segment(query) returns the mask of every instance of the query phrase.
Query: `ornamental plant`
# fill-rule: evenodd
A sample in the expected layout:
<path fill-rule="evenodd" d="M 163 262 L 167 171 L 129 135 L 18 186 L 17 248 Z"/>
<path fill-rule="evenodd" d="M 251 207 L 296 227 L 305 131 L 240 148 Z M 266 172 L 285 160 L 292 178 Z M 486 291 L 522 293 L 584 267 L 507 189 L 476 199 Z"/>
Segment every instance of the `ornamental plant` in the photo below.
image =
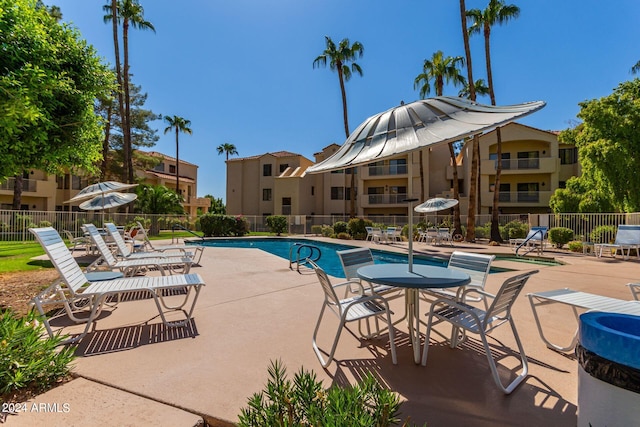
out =
<path fill-rule="evenodd" d="M 286 369 L 280 361 L 274 361 L 268 369 L 269 378 L 264 389 L 249 398 L 247 407 L 241 409 L 238 426 L 243 427 L 275 427 L 312 426 L 317 427 L 332 426 L 369 427 L 373 426 L 384 427 L 399 424 L 400 399 L 397 394 L 381 386 L 370 373 L 362 381 L 352 387 L 333 386 L 326 390 L 314 372 L 302 369 L 294 375 L 293 382 L 287 378 Z"/>
<path fill-rule="evenodd" d="M 74 356 L 74 347 L 57 348 L 66 337 L 58 335 L 52 338 L 46 335 L 45 329 L 38 316 L 32 311 L 23 317 L 18 317 L 10 310 L 6 310 L 0 318 L 0 394 L 5 395 L 26 388 L 39 392 L 50 388 L 63 378 L 69 374 Z"/>
<path fill-rule="evenodd" d="M 287 217 L 280 215 L 274 215 L 266 217 L 266 224 L 269 228 L 271 232 L 276 234 L 278 236 L 287 231 L 288 227 Z"/>
<path fill-rule="evenodd" d="M 574 236 L 573 230 L 565 227 L 554 227 L 549 230 L 549 238 L 550 242 L 554 244 L 556 248 L 560 249 L 566 244 L 573 240 Z"/>

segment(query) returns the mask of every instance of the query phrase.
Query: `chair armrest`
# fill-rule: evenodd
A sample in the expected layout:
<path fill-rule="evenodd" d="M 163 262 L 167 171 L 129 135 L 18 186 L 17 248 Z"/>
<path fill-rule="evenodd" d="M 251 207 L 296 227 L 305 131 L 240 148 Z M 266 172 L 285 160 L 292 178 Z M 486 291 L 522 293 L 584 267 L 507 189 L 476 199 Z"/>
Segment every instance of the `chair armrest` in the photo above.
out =
<path fill-rule="evenodd" d="M 349 286 L 349 291 L 353 293 L 355 293 L 359 295 L 364 295 L 364 287 L 361 282 L 352 280 L 348 280 L 350 281 L 341 282 L 336 284 L 332 284 L 332 287 L 335 289 L 340 287 Z M 358 288 L 359 292 L 353 291 L 353 289 L 350 285 L 354 285 Z"/>

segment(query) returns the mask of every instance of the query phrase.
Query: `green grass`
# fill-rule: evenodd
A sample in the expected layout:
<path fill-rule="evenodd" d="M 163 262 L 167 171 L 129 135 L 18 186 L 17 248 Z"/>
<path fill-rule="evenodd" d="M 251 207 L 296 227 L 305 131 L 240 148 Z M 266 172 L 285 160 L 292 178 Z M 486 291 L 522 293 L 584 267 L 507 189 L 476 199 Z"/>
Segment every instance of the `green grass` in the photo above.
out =
<path fill-rule="evenodd" d="M 31 258 L 42 255 L 45 253 L 39 243 L 35 242 L 0 242 L 0 273 L 39 270 L 53 267 L 50 261 L 45 261 L 33 260 Z"/>

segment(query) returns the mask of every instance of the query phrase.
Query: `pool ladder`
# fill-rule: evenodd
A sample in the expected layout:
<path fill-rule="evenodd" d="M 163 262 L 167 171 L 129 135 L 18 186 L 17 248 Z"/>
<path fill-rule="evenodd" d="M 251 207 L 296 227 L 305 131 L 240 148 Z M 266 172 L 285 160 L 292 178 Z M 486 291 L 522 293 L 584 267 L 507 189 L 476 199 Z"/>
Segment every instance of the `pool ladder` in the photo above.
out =
<path fill-rule="evenodd" d="M 303 243 L 295 243 L 291 245 L 289 253 L 289 267 L 292 271 L 295 264 L 297 273 L 301 273 L 299 269 L 301 265 L 308 265 L 309 261 L 317 262 L 321 257 L 321 251 L 318 247 L 311 245 Z"/>

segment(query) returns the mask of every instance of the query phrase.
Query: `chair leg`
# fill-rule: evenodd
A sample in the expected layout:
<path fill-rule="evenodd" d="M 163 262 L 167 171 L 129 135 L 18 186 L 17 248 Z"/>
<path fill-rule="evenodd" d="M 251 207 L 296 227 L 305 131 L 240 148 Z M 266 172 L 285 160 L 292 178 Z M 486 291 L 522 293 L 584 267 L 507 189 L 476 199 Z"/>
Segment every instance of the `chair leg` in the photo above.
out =
<path fill-rule="evenodd" d="M 502 390 L 504 394 L 509 394 L 528 376 L 528 362 L 521 342 L 514 323 L 512 319 L 508 319 L 520 353 L 522 370 L 520 374 L 510 383 L 505 387 L 501 382 L 495 361 L 492 356 L 488 343 L 486 334 L 482 333 L 481 338 L 486 354 L 491 372 L 495 383 Z"/>
<path fill-rule="evenodd" d="M 328 355 L 328 359 L 325 360 L 317 344 L 317 335 L 324 313 L 326 307 L 326 303 L 322 308 L 315 327 L 312 340 L 313 348 L 315 353 L 321 364 L 324 368 L 328 367 L 333 360 L 339 339 L 343 328 L 345 323 L 343 318 L 340 319 L 340 324 L 335 337 L 331 350 Z"/>
<path fill-rule="evenodd" d="M 430 333 L 431 333 L 433 317 L 434 317 L 433 308 L 432 308 L 429 315 L 425 337 L 425 340 L 423 353 L 421 363 L 422 366 L 426 366 L 427 359 L 430 339 Z"/>

